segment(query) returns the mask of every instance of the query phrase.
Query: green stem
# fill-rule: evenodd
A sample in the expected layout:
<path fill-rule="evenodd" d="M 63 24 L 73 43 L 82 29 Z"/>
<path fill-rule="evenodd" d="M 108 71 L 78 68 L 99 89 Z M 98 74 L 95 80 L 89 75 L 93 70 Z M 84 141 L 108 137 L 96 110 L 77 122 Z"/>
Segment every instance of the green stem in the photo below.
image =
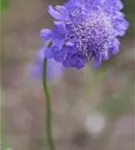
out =
<path fill-rule="evenodd" d="M 5 129 L 4 123 L 5 125 L 4 118 L 4 112 L 3 108 L 4 110 L 3 106 L 4 107 L 2 103 L 2 100 L 0 100 L 0 112 L 1 110 L 0 115 L 1 113 L 0 118 L 0 123 L 1 121 L 0 128 L 0 146 L 2 150 L 6 150 L 8 147 L 7 141 L 5 133 L 6 130 Z M 3 94 L 1 92 L 0 90 L 0 94 Z"/>
<path fill-rule="evenodd" d="M 0 120 L 1 121 L 1 124 L 0 124 L 0 145 L 2 150 L 3 149 L 4 150 L 5 149 L 5 143 L 4 142 L 6 141 L 4 140 L 5 138 L 4 138 L 4 125 L 3 125 L 3 115 L 2 114 L 3 112 L 2 112 L 2 102 L 0 104 L 1 105 L 0 111 L 1 111 Z M 1 94 L 1 93 L 0 93 Z M 2 100 L 1 101 L 2 101 Z"/>
<path fill-rule="evenodd" d="M 43 87 L 46 98 L 46 123 L 47 137 L 49 150 L 54 150 L 54 145 L 52 135 L 52 126 L 51 128 L 52 123 L 52 119 L 51 106 L 51 101 L 49 91 L 47 84 L 47 61 L 48 60 L 44 59 L 43 66 Z"/>

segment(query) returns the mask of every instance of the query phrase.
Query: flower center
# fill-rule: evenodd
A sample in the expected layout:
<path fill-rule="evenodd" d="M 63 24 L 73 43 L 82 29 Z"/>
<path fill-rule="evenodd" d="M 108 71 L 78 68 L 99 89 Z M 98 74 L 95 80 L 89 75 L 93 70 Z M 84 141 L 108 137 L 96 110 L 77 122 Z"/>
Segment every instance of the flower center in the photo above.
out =
<path fill-rule="evenodd" d="M 114 36 L 114 31 L 113 27 L 111 23 L 111 19 L 105 14 L 100 10 L 95 10 L 89 14 L 84 21 L 79 24 L 72 23 L 72 24 L 69 29 L 69 38 L 71 41 L 74 40 L 76 44 L 77 51 L 81 53 L 89 60 L 96 54 L 94 53 L 101 53 L 108 50 L 108 47 L 111 43 Z"/>

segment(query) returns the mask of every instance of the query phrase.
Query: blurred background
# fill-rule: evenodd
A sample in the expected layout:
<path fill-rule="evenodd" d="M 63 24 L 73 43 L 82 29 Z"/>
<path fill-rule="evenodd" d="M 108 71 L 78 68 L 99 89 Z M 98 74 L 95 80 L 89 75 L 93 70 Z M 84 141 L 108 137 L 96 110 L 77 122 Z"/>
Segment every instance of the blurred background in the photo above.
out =
<path fill-rule="evenodd" d="M 98 70 L 94 70 L 90 64 L 81 70 L 71 69 L 66 69 L 62 75 L 49 81 L 53 107 L 53 134 L 57 150 L 134 150 L 134 123 L 135 119 L 134 110 L 134 69 L 135 31 L 135 0 L 123 0 L 125 6 L 124 11 L 131 25 L 125 37 L 121 39 L 121 52 L 106 63 Z M 63 4 L 65 0 L 0 0 L 0 10 L 1 38 L 0 42 L 1 52 L 1 85 L 0 83 L 2 112 L 4 124 L 5 136 L 8 144 L 9 150 L 46 150 L 45 123 L 45 106 L 44 95 L 42 87 L 42 80 L 31 75 L 30 68 L 34 66 L 34 62 L 36 58 L 37 49 L 41 46 L 42 42 L 39 36 L 40 29 L 45 28 L 50 28 L 52 25 L 52 18 L 48 15 L 47 8 L 49 4 Z"/>

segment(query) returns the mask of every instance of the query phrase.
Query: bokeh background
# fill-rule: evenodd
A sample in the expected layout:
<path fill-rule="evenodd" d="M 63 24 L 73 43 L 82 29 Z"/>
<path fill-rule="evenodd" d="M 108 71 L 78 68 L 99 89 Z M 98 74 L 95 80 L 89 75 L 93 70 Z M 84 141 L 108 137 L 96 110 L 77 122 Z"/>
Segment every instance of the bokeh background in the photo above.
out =
<path fill-rule="evenodd" d="M 131 24 L 127 34 L 121 41 L 122 41 L 120 53 L 106 63 L 98 70 L 94 70 L 91 64 L 87 65 L 84 69 L 80 70 L 72 69 L 66 69 L 62 75 L 51 80 L 49 82 L 52 97 L 53 119 L 53 134 L 57 150 L 134 150 L 134 123 L 135 119 L 134 110 L 134 69 L 135 31 L 135 0 L 122 0 L 125 4 L 124 12 L 126 13 L 127 17 Z M 39 35 L 40 28 L 50 28 L 52 25 L 52 18 L 48 15 L 47 8 L 49 4 L 63 4 L 65 0 L 0 0 L 0 12 L 1 38 L 0 42 L 1 70 L 1 82 L 0 86 L 1 94 L 1 104 L 5 136 L 10 150 L 47 150 L 47 146 L 45 134 L 45 106 L 44 95 L 42 87 L 42 81 L 31 74 L 30 68 L 34 67 L 34 62 L 36 58 L 37 50 L 42 44 Z"/>

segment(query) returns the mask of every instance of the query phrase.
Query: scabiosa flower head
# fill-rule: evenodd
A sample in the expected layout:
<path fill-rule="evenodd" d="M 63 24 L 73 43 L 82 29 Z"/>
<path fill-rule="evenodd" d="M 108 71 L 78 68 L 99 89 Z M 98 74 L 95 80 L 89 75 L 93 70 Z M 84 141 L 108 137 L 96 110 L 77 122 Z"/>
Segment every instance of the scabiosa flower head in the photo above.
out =
<path fill-rule="evenodd" d="M 50 41 L 51 45 L 45 51 L 44 55 L 47 59 L 52 58 L 61 63 L 65 66 L 68 67 L 82 68 L 87 62 L 91 61 L 94 65 L 94 67 L 99 67 L 102 62 L 109 59 L 112 54 L 116 55 L 118 52 L 120 43 L 118 37 L 124 35 L 129 25 L 128 21 L 125 20 L 124 14 L 120 11 L 123 7 L 122 1 L 118 0 L 70 0 L 62 6 L 58 5 L 54 8 L 50 5 L 48 8 L 50 15 L 55 18 L 54 25 L 53 29 L 45 29 L 41 30 L 41 38 L 45 41 Z"/>

